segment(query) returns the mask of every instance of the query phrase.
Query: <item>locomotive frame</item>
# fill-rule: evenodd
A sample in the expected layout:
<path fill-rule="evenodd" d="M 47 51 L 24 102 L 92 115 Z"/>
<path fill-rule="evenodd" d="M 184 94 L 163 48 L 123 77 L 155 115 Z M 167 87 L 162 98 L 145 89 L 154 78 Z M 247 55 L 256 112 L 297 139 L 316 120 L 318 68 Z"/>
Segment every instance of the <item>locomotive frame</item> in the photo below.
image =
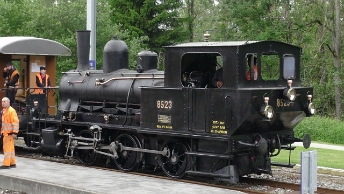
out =
<path fill-rule="evenodd" d="M 157 53 L 145 51 L 138 54 L 138 71 L 128 70 L 128 49 L 125 43 L 115 38 L 105 45 L 103 70 L 88 70 L 89 31 L 79 31 L 78 35 L 78 68 L 65 73 L 59 85 L 60 101 L 59 110 L 56 115 L 40 114 L 39 118 L 33 118 L 29 106 L 26 127 L 20 129 L 24 138 L 31 149 L 42 149 L 43 152 L 71 157 L 75 156 L 85 165 L 94 165 L 102 155 L 107 158 L 107 162 L 114 162 L 119 169 L 130 172 L 139 166 L 143 168 L 161 168 L 168 177 L 180 178 L 187 174 L 209 176 L 234 183 L 239 182 L 239 177 L 252 173 L 271 173 L 271 165 L 294 166 L 290 164 L 271 163 L 271 157 L 278 155 L 281 149 L 293 150 L 292 143 L 303 141 L 306 148 L 310 146 L 310 138 L 307 134 L 303 139 L 295 138 L 293 129 L 304 117 L 313 115 L 316 111 L 312 100 L 313 88 L 301 86 L 300 74 L 301 48 L 277 41 L 250 41 L 185 43 L 165 47 L 165 71 L 157 71 Z M 223 84 L 220 89 L 212 85 L 212 76 L 219 67 L 223 67 Z M 258 79 L 246 80 L 247 70 L 253 78 L 254 66 L 253 60 L 258 63 Z"/>

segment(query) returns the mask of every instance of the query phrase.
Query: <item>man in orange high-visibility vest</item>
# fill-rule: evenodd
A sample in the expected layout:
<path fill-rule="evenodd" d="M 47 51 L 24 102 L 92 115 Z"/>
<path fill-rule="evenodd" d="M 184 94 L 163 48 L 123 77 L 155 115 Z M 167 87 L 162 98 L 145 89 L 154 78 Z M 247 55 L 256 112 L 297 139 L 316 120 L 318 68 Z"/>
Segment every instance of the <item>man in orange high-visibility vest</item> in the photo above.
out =
<path fill-rule="evenodd" d="M 38 74 L 36 74 L 36 86 L 40 88 L 44 88 L 49 87 L 51 86 L 50 79 L 48 74 L 46 74 L 46 68 L 43 66 L 41 66 L 40 69 L 40 73 Z M 39 94 L 43 94 L 47 92 L 46 91 L 45 89 L 35 89 L 35 93 Z"/>
<path fill-rule="evenodd" d="M 16 111 L 10 106 L 10 102 L 9 98 L 5 97 L 3 98 L 2 99 L 2 108 L 3 106 L 2 115 L 2 121 L 1 134 L 3 137 L 3 149 L 4 157 L 2 166 L 0 166 L 0 169 L 6 169 L 15 168 L 16 166 L 15 154 L 14 143 L 14 139 L 16 139 L 19 131 L 19 120 Z"/>
<path fill-rule="evenodd" d="M 15 67 L 14 67 L 12 62 L 8 62 L 6 65 L 5 69 L 4 67 L 3 77 L 6 78 L 6 82 L 5 82 L 4 86 L 8 88 L 6 91 L 6 97 L 10 98 L 11 104 L 15 102 L 15 97 L 17 90 L 19 86 L 19 73 Z"/>

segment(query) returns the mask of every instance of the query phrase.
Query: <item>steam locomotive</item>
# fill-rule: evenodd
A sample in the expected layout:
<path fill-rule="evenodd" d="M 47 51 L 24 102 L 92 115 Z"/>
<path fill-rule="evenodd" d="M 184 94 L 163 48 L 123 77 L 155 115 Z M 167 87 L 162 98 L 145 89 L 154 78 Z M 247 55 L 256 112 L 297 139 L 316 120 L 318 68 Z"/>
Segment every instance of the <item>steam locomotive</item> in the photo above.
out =
<path fill-rule="evenodd" d="M 145 51 L 138 53 L 136 70 L 128 70 L 128 48 L 126 43 L 115 37 L 104 46 L 103 70 L 89 70 L 89 47 L 90 31 L 77 31 L 78 61 L 77 69 L 64 72 L 58 88 L 59 100 L 58 112 L 54 115 L 47 113 L 44 101 L 47 95 L 41 94 L 28 96 L 27 102 L 38 100 L 40 107 L 28 102 L 26 114 L 20 125 L 20 131 L 29 149 L 40 149 L 45 153 L 77 158 L 84 165 L 92 165 L 98 162 L 100 158 L 105 158 L 123 171 L 132 171 L 139 167 L 160 169 L 169 177 L 180 178 L 187 174 L 199 176 L 209 176 L 234 183 L 239 181 L 239 177 L 250 174 L 271 173 L 271 165 L 293 167 L 290 163 L 283 164 L 271 162 L 271 157 L 278 155 L 282 149 L 291 150 L 295 148 L 290 145 L 295 142 L 302 142 L 307 149 L 310 145 L 310 138 L 307 134 L 302 140 L 294 136 L 293 128 L 305 117 L 312 116 L 315 112 L 315 107 L 312 102 L 313 88 L 301 86 L 300 75 L 301 47 L 274 41 L 194 42 L 165 46 L 164 71 L 157 70 L 158 56 L 155 52 Z M 218 88 L 212 84 L 212 78 L 218 68 L 223 68 L 223 85 Z M 253 76 L 256 68 L 257 77 Z"/>

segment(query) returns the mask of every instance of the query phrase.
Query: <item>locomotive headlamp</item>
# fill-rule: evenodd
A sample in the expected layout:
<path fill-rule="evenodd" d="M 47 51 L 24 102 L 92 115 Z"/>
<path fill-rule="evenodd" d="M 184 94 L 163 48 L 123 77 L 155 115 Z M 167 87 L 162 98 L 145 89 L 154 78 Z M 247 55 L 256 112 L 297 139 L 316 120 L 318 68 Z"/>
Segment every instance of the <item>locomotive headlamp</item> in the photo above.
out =
<path fill-rule="evenodd" d="M 264 105 L 261 107 L 260 112 L 262 115 L 263 117 L 264 115 L 263 121 L 270 121 L 270 120 L 273 116 L 274 115 L 274 111 L 272 106 L 268 105 L 269 99 L 269 97 L 264 97 Z"/>
<path fill-rule="evenodd" d="M 310 115 L 314 115 L 315 113 L 315 107 L 314 103 L 310 102 L 308 105 L 308 108 L 307 109 Z"/>
<path fill-rule="evenodd" d="M 288 80 L 287 82 L 288 86 L 285 90 L 284 88 L 283 94 L 290 102 L 294 101 L 296 98 L 296 91 L 293 87 L 292 89 L 292 80 Z"/>
<path fill-rule="evenodd" d="M 315 109 L 315 104 L 311 102 L 312 98 L 312 95 L 308 94 L 307 97 L 308 102 L 306 104 L 306 114 L 307 116 L 311 116 L 315 114 L 316 110 Z"/>

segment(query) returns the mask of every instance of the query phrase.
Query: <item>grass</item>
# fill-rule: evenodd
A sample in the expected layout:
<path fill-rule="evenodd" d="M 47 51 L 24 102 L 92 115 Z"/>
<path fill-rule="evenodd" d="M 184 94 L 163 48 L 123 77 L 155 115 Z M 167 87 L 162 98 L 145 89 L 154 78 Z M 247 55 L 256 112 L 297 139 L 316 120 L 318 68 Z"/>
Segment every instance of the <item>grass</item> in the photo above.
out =
<path fill-rule="evenodd" d="M 290 162 L 294 164 L 300 164 L 301 151 L 302 152 L 316 150 L 317 150 L 317 166 L 332 168 L 339 169 L 343 169 L 344 171 L 344 163 L 343 161 L 344 151 L 334 150 L 327 149 L 313 148 L 306 149 L 302 147 L 296 147 L 295 150 L 291 151 L 291 158 Z M 289 162 L 289 151 L 285 150 L 281 150 L 280 154 L 276 157 L 272 157 L 271 160 L 272 162 L 287 163 Z"/>
<path fill-rule="evenodd" d="M 295 136 L 301 138 L 306 134 L 310 134 L 312 141 L 325 142 L 335 144 L 344 144 L 344 122 L 335 119 L 323 117 L 315 116 L 313 117 L 308 117 L 304 119 L 294 128 Z"/>

